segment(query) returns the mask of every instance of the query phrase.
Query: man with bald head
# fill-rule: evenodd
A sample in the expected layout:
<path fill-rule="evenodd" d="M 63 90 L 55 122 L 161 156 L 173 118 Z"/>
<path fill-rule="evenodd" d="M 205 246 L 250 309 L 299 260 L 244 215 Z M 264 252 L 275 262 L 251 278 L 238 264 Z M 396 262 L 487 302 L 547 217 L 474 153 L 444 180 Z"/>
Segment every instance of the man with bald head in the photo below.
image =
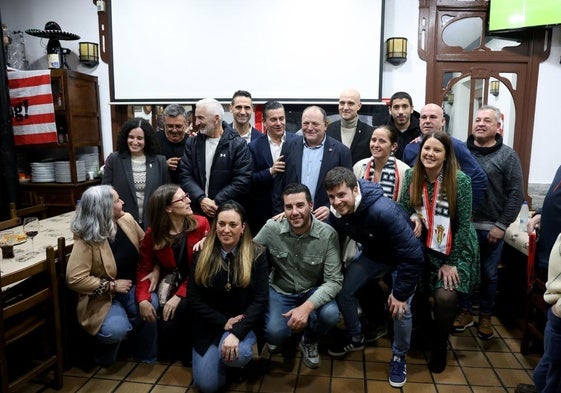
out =
<path fill-rule="evenodd" d="M 471 179 L 472 185 L 472 204 L 473 212 L 475 212 L 483 199 L 487 188 L 487 176 L 477 161 L 472 155 L 464 142 L 456 138 L 451 137 L 455 155 L 462 171 L 468 175 Z M 430 103 L 424 106 L 420 112 L 420 128 L 423 137 L 438 131 L 443 131 L 446 122 L 442 108 L 438 104 Z M 402 160 L 410 166 L 413 167 L 419 154 L 420 146 L 420 140 L 407 145 L 404 150 Z"/>
<path fill-rule="evenodd" d="M 373 129 L 371 126 L 359 120 L 358 112 L 361 107 L 360 93 L 354 89 L 345 89 L 339 96 L 338 109 L 341 119 L 330 124 L 327 129 L 327 135 L 342 143 L 350 149 L 353 165 L 358 161 L 365 158 L 371 157 L 369 145 L 370 139 Z"/>

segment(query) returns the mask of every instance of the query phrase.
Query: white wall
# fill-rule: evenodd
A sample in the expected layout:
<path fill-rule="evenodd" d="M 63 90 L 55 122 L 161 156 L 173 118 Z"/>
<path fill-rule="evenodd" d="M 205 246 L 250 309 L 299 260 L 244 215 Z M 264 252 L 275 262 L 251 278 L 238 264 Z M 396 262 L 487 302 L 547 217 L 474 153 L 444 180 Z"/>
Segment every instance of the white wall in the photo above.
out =
<path fill-rule="evenodd" d="M 550 183 L 557 168 L 561 163 L 559 148 L 561 144 L 561 129 L 557 112 L 561 85 L 561 27 L 555 27 L 551 55 L 540 67 L 531 164 L 529 178 L 529 183 Z M 396 67 L 386 62 L 383 67 L 382 97 L 390 97 L 395 91 L 404 90 L 411 94 L 416 109 L 420 109 L 424 103 L 426 84 L 426 63 L 418 58 L 417 48 L 418 0 L 386 0 L 386 17 L 384 31 L 384 39 L 393 36 L 403 36 L 408 38 L 408 62 Z M 2 1 L 0 8 L 3 23 L 7 24 L 10 30 L 42 29 L 47 21 L 54 20 L 65 30 L 81 36 L 81 40 L 98 42 L 98 29 L 96 8 L 91 0 L 20 0 L 16 1 Z M 108 67 L 103 63 L 92 70 L 78 65 L 76 54 L 78 50 L 78 41 L 66 41 L 61 43 L 72 50 L 73 56 L 70 60 L 71 69 L 98 76 L 99 80 L 103 139 L 105 156 L 112 151 L 111 126 L 109 104 Z M 46 68 L 45 50 L 46 40 L 26 35 L 27 56 L 33 69 Z M 154 56 L 156 52 L 153 48 L 147 48 L 144 55 Z M 145 22 L 139 24 L 139 28 L 145 28 Z M 157 26 L 150 25 L 150 29 L 157 30 Z"/>

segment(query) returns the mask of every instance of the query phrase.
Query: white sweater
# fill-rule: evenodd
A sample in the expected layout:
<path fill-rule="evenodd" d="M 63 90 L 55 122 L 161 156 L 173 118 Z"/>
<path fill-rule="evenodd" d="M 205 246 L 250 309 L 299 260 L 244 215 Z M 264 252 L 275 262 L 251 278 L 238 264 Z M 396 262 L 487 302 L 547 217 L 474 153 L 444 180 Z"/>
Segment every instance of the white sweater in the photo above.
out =
<path fill-rule="evenodd" d="M 560 234 L 553 246 L 550 255 L 548 273 L 548 280 L 546 284 L 546 290 L 544 294 L 544 300 L 549 304 L 556 308 L 557 315 L 561 315 L 561 234 Z"/>

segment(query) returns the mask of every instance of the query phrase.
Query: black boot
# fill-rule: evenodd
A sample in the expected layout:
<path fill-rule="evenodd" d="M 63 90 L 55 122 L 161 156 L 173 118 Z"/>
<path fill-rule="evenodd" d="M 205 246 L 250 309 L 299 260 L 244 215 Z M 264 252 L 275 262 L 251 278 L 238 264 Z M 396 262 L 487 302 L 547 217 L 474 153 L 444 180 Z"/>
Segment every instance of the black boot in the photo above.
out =
<path fill-rule="evenodd" d="M 434 373 L 440 373 L 444 371 L 446 367 L 447 357 L 447 342 L 440 340 L 435 340 L 435 344 L 433 345 L 431 357 L 429 363 L 429 370 Z"/>

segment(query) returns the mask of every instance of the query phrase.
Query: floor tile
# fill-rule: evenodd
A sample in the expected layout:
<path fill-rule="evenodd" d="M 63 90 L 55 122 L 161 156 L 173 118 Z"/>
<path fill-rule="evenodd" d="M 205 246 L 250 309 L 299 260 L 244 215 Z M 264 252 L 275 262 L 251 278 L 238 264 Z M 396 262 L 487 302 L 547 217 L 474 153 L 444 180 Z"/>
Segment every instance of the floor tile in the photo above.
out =
<path fill-rule="evenodd" d="M 327 377 L 315 376 L 300 376 L 297 383 L 295 393 L 304 393 L 329 392 L 331 382 L 331 378 Z"/>
<path fill-rule="evenodd" d="M 44 392 L 52 393 L 56 392 L 61 393 L 73 393 L 78 391 L 80 387 L 86 384 L 89 378 L 81 377 L 77 377 L 68 375 L 64 375 L 63 380 L 63 388 L 60 390 L 56 390 L 51 388 L 47 388 Z"/>
<path fill-rule="evenodd" d="M 522 383 L 527 384 L 531 384 L 533 383 L 531 379 L 529 374 L 524 370 L 514 369 L 495 369 L 495 370 L 499 377 L 502 384 L 506 387 L 515 388 L 518 384 Z"/>
<path fill-rule="evenodd" d="M 110 392 L 114 390 L 120 382 L 113 380 L 101 379 L 92 378 L 76 392 L 79 393 L 89 393 Z"/>
<path fill-rule="evenodd" d="M 512 390 L 508 390 L 503 387 L 486 387 L 472 386 L 472 389 L 473 393 L 508 393 L 512 392 Z"/>
<path fill-rule="evenodd" d="M 541 358 L 541 356 L 537 354 L 523 355 L 519 353 L 515 353 L 516 358 L 518 359 L 524 368 L 532 370 L 535 369 Z"/>
<path fill-rule="evenodd" d="M 500 384 L 500 382 L 497 376 L 492 368 L 483 368 L 467 367 L 463 367 L 462 369 L 465 375 L 469 385 L 488 386 L 496 386 Z"/>
<path fill-rule="evenodd" d="M 443 373 L 437 374 L 433 374 L 433 378 L 437 384 L 452 384 L 463 385 L 468 384 L 462 372 L 460 367 L 454 366 L 448 366 Z"/>
<path fill-rule="evenodd" d="M 349 361 L 345 361 L 335 360 L 333 363 L 333 377 L 359 378 L 364 378 L 364 362 Z"/>
<path fill-rule="evenodd" d="M 499 326 L 495 326 L 495 329 L 503 339 L 508 338 L 510 338 L 521 339 L 522 335 L 522 332 L 520 328 L 516 326 L 508 327 L 503 326 L 501 325 L 497 325 Z"/>
<path fill-rule="evenodd" d="M 436 393 L 437 391 L 435 385 L 426 383 L 411 383 L 407 382 L 402 389 L 404 393 Z M 395 393 L 395 388 L 394 391 Z"/>
<path fill-rule="evenodd" d="M 479 340 L 481 348 L 486 352 L 492 351 L 497 352 L 508 352 L 512 351 L 503 339 L 496 337 L 492 339 L 487 341 Z M 518 341 L 519 340 L 511 339 L 510 340 Z"/>
<path fill-rule="evenodd" d="M 369 380 L 367 382 L 367 388 L 369 393 L 371 392 L 380 393 L 395 393 L 400 391 L 390 386 L 386 379 L 386 382 Z M 332 390 L 333 393 L 336 393 L 336 391 Z"/>
<path fill-rule="evenodd" d="M 523 368 L 522 364 L 519 361 L 517 357 L 513 353 L 493 352 L 486 352 L 486 356 L 493 367 L 498 368 Z"/>
<path fill-rule="evenodd" d="M 132 371 L 127 379 L 129 381 L 145 383 L 154 383 L 161 377 L 163 372 L 169 367 L 163 364 L 149 364 L 139 363 Z"/>
<path fill-rule="evenodd" d="M 438 393 L 472 393 L 472 389 L 468 386 L 448 385 L 439 384 L 438 386 L 437 384 Z"/>
<path fill-rule="evenodd" d="M 407 366 L 407 383 L 411 382 L 426 383 L 432 383 L 433 381 L 430 370 L 429 370 L 427 365 L 412 364 L 408 363 Z"/>
<path fill-rule="evenodd" d="M 490 365 L 489 361 L 483 352 L 475 351 L 466 351 L 456 350 L 455 352 L 459 363 L 461 366 L 476 367 L 489 367 Z"/>
<path fill-rule="evenodd" d="M 365 387 L 365 379 L 345 378 L 332 378 L 331 388 L 331 392 L 335 393 L 342 392 L 350 392 L 357 393 L 366 392 Z"/>
<path fill-rule="evenodd" d="M 367 362 L 365 367 L 366 369 L 366 378 L 369 380 L 374 380 L 387 381 L 388 377 L 389 363 L 373 362 Z"/>
<path fill-rule="evenodd" d="M 296 383 L 297 375 L 295 374 L 277 374 L 269 373 L 264 376 L 261 388 L 261 392 L 266 393 L 289 393 L 293 392 Z"/>
<path fill-rule="evenodd" d="M 183 387 L 174 386 L 156 385 L 150 393 L 185 393 L 186 389 Z M 198 391 L 194 389 L 191 389 L 187 391 L 189 392 L 193 392 L 194 393 Z"/>
<path fill-rule="evenodd" d="M 122 380 L 126 378 L 133 368 L 137 366 L 138 363 L 134 362 L 117 362 L 111 366 L 106 368 L 102 367 L 95 373 L 95 377 L 110 379 Z"/>
<path fill-rule="evenodd" d="M 475 338 L 471 336 L 450 336 L 449 340 L 451 344 L 454 349 L 465 350 L 472 350 L 476 351 L 481 350 Z"/>
<path fill-rule="evenodd" d="M 122 384 L 118 386 L 117 390 L 115 390 L 115 393 L 146 393 L 150 392 L 154 385 L 150 384 L 146 384 L 134 382 L 123 382 Z"/>
<path fill-rule="evenodd" d="M 192 383 L 192 369 L 187 367 L 181 366 L 170 366 L 165 372 L 162 376 L 158 382 L 158 384 L 165 385 L 169 385 L 187 387 Z"/>

